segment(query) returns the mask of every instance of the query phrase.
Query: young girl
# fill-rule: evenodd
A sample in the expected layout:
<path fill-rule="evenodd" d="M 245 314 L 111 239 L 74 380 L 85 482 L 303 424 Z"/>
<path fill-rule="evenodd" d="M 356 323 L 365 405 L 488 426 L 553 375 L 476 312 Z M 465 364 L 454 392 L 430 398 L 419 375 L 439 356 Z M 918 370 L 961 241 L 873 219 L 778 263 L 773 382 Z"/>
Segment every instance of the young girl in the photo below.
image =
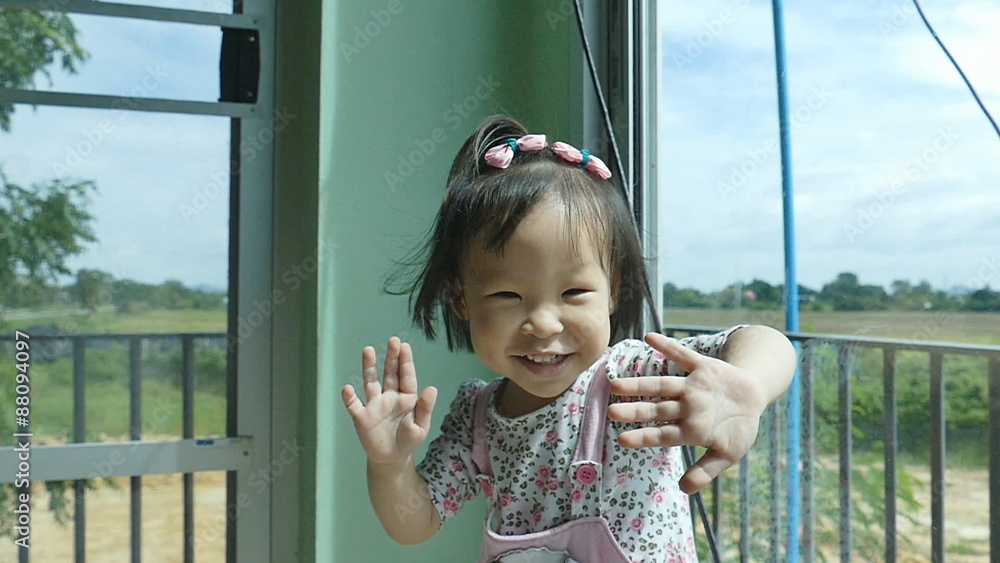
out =
<path fill-rule="evenodd" d="M 411 289 L 412 318 L 432 340 L 440 313 L 449 347 L 471 350 L 499 377 L 490 383 L 475 379 L 462 384 L 425 458 L 416 466 L 413 453 L 427 437 L 437 390 L 430 386 L 419 394 L 411 347 L 392 337 L 388 343 L 382 382 L 378 381 L 374 348 L 362 351 L 365 405 L 348 385 L 342 395 L 367 455 L 370 501 L 391 538 L 406 545 L 424 542 L 481 490 L 489 505 L 479 562 L 578 561 L 610 562 L 696 560 L 687 493 L 698 491 L 747 452 L 754 440 L 763 408 L 787 389 L 794 369 L 794 352 L 784 335 L 765 327 L 735 327 L 721 333 L 675 341 L 653 332 L 643 342 L 626 338 L 642 330 L 644 304 L 653 309 L 641 247 L 626 202 L 600 159 L 560 142 L 550 143 L 508 118 L 487 119 L 465 143 L 454 161 L 422 271 Z M 706 454 L 684 473 L 679 444 L 706 446 Z"/>

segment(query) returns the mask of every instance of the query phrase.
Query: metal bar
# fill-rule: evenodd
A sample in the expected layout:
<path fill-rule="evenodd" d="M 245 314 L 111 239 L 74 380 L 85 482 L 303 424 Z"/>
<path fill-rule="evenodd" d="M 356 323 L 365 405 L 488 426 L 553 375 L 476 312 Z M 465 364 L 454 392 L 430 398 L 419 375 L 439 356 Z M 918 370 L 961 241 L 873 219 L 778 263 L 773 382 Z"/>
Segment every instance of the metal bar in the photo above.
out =
<path fill-rule="evenodd" d="M 1000 556 L 1000 355 L 994 354 L 989 356 L 988 364 L 989 412 L 989 468 L 990 544 L 990 557 L 994 560 Z"/>
<path fill-rule="evenodd" d="M 227 338 L 227 334 L 218 332 L 194 332 L 172 333 L 143 332 L 131 333 L 81 333 L 74 334 L 74 337 L 80 337 L 90 342 L 104 340 L 121 341 L 126 340 L 131 337 L 138 337 L 148 340 L 174 338 L 189 336 L 196 338 L 222 339 Z M 66 336 L 58 334 L 31 335 L 31 340 L 66 340 Z M 11 333 L 0 334 L 0 342 L 7 341 L 13 341 L 16 337 Z M 998 347 L 998 352 L 1000 352 L 1000 347 Z"/>
<path fill-rule="evenodd" d="M 183 438 L 190 439 L 194 437 L 194 340 L 185 336 L 182 340 L 182 398 L 183 420 Z M 184 515 L 183 529 L 184 563 L 194 563 L 194 482 L 192 473 L 183 473 L 183 493 Z"/>
<path fill-rule="evenodd" d="M 813 387 L 813 342 L 807 342 L 803 347 L 801 364 L 802 406 L 802 430 L 803 434 L 802 467 L 803 476 L 802 497 L 803 512 L 802 517 L 802 538 L 800 546 L 801 556 L 807 563 L 812 563 L 815 559 L 815 508 L 814 485 L 814 466 L 815 428 L 814 424 L 815 406 Z"/>
<path fill-rule="evenodd" d="M 851 497 L 852 481 L 851 469 L 852 465 L 852 402 L 850 361 L 851 351 L 847 344 L 840 343 L 836 346 L 838 350 L 839 418 L 839 439 L 840 525 L 840 558 L 843 563 L 850 563 L 852 548 L 851 515 L 852 507 Z"/>
<path fill-rule="evenodd" d="M 130 440 L 137 441 L 141 439 L 141 363 L 142 353 L 141 346 L 143 341 L 137 337 L 131 337 L 129 341 L 130 389 Z M 130 525 L 131 559 L 132 563 L 141 563 L 142 480 L 141 476 L 137 475 L 130 478 Z"/>
<path fill-rule="evenodd" d="M 941 563 L 945 561 L 945 516 L 944 511 L 945 437 L 944 386 L 942 353 L 932 352 L 930 356 L 930 387 L 931 465 L 931 562 Z"/>
<path fill-rule="evenodd" d="M 790 332 L 799 332 L 799 305 L 796 255 L 793 160 L 787 77 L 788 71 L 786 60 L 783 0 L 772 0 L 772 10 L 779 131 L 782 188 L 785 328 Z M 799 482 L 800 398 L 797 372 L 786 394 L 788 403 L 786 447 L 787 467 L 786 483 L 787 497 L 786 561 L 793 563 L 798 562 L 799 552 Z M 777 547 L 772 546 L 773 551 L 776 561 Z"/>
<path fill-rule="evenodd" d="M 31 548 L 19 545 L 17 548 L 18 556 L 18 563 L 30 563 L 30 549 Z M 29 496 L 28 502 L 29 510 L 32 504 L 31 499 L 31 492 L 32 487 L 30 482 L 27 487 L 17 488 L 18 495 L 23 494 L 28 494 Z M 13 475 L 13 473 L 9 473 L 7 474 Z M 34 450 L 35 446 L 31 449 Z"/>
<path fill-rule="evenodd" d="M 0 88 L 0 104 L 28 104 L 33 105 L 109 109 L 123 111 L 135 111 L 249 118 L 259 117 L 257 107 L 253 104 L 233 102 L 208 102 L 107 95 L 5 88 Z"/>
<path fill-rule="evenodd" d="M 32 10 L 60 12 L 145 20 L 175 23 L 248 29 L 260 29 L 256 16 L 240 14 L 219 13 L 128 4 L 88 0 L 0 0 L 0 8 L 6 7 Z"/>
<path fill-rule="evenodd" d="M 712 525 L 713 533 L 719 549 L 720 553 L 723 551 L 722 539 L 720 533 L 722 529 L 722 494 L 721 479 L 717 478 L 712 481 Z"/>
<path fill-rule="evenodd" d="M 779 464 L 779 410 L 776 404 L 769 406 L 768 427 L 768 455 L 770 490 L 770 501 L 769 514 L 770 518 L 769 535 L 769 545 L 770 561 L 775 563 L 779 560 L 780 532 L 780 500 L 781 496 L 780 479 L 781 470 Z"/>
<path fill-rule="evenodd" d="M 898 428 L 896 410 L 897 403 L 895 373 L 896 362 L 895 349 L 883 349 L 884 417 L 885 432 L 884 443 L 884 454 L 885 476 L 884 490 L 885 514 L 885 561 L 897 561 L 897 472 L 896 459 L 898 451 Z"/>
<path fill-rule="evenodd" d="M 248 468 L 253 445 L 252 437 L 234 437 L 230 438 L 166 441 L 135 441 L 108 443 L 95 443 L 31 446 L 31 471 L 32 480 L 37 482 L 162 474 L 195 473 L 209 471 L 236 471 Z M 17 469 L 17 456 L 13 447 L 0 448 L 0 484 L 13 483 Z"/>
<path fill-rule="evenodd" d="M 86 349 L 86 339 L 76 336 L 72 339 L 73 359 L 73 443 L 82 443 L 86 441 L 86 401 L 85 397 L 86 381 L 85 377 L 86 371 L 85 357 Z M 84 563 L 86 555 L 86 481 L 77 479 L 73 481 L 74 495 L 74 559 L 76 563 Z"/>
<path fill-rule="evenodd" d="M 739 462 L 739 481 L 738 485 L 739 507 L 740 537 L 739 535 L 739 551 L 741 563 L 747 563 L 751 560 L 750 537 L 750 509 L 749 480 L 749 459 L 751 454 L 749 453 Z"/>
<path fill-rule="evenodd" d="M 887 339 L 879 338 L 860 338 L 856 336 L 809 333 L 795 333 L 782 331 L 790 340 L 802 342 L 811 341 L 820 341 L 833 345 L 840 343 L 880 348 L 892 347 L 898 350 L 907 350 L 927 352 L 934 351 L 951 354 L 986 356 L 994 354 L 1000 354 L 1000 346 L 996 346 L 976 344 L 957 344 L 953 342 L 932 342 L 920 340 Z M 720 327 L 693 325 L 672 325 L 663 329 L 693 334 L 702 334 L 719 332 Z"/>
<path fill-rule="evenodd" d="M 238 334 L 241 297 L 240 286 L 241 276 L 229 275 L 227 311 L 227 353 L 226 424 L 227 436 L 235 436 L 239 434 L 239 414 L 238 409 L 239 381 L 237 370 L 240 342 Z M 242 156 L 240 148 L 242 136 L 242 120 L 232 118 L 230 128 L 230 162 L 240 166 L 231 166 L 230 183 L 229 272 L 243 272 L 240 258 L 242 225 L 240 220 L 244 215 L 241 189 L 243 168 Z M 226 477 L 226 563 L 237 563 L 237 523 L 234 518 L 229 517 L 231 507 L 237 506 L 238 487 L 237 472 L 229 471 Z M 238 4 L 234 9 L 242 9 Z"/>

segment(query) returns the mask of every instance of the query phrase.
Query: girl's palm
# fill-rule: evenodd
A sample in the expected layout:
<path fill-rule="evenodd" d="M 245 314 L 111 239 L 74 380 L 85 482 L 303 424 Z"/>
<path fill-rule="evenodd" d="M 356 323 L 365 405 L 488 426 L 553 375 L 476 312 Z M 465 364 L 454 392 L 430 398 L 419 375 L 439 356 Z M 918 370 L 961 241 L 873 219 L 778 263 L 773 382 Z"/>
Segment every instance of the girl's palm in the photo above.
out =
<path fill-rule="evenodd" d="M 370 462 L 384 464 L 404 463 L 428 436 L 431 414 L 436 399 L 437 391 L 434 387 L 427 387 L 419 396 L 411 348 L 408 344 L 401 344 L 398 338 L 392 337 L 388 343 L 382 383 L 378 382 L 375 349 L 367 346 L 362 352 L 364 391 L 367 404 L 363 404 L 351 385 L 344 386 L 342 397 Z"/>

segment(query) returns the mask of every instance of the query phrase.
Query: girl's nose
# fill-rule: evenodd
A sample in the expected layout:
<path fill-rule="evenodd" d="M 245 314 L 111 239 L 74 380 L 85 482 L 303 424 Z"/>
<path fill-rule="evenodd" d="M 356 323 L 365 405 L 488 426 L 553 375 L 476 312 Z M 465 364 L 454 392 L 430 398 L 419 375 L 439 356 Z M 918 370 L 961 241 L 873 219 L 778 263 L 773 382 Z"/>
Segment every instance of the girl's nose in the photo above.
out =
<path fill-rule="evenodd" d="M 553 336 L 562 332 L 564 328 L 558 316 L 552 310 L 545 308 L 536 308 L 525 320 L 521 327 L 521 334 L 528 336 L 532 336 L 539 339 L 544 339 Z"/>

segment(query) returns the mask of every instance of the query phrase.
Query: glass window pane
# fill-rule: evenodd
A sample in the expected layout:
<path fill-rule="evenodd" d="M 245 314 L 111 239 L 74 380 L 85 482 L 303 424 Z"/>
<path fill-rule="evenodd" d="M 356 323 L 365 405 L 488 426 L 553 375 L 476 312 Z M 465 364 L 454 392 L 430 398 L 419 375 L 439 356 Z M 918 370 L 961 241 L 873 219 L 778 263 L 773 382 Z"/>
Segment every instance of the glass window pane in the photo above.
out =
<path fill-rule="evenodd" d="M 910 3 L 860 3 L 784 4 L 785 40 L 794 187 L 795 234 L 801 332 L 849 335 L 857 340 L 850 361 L 852 435 L 853 560 L 884 558 L 884 524 L 858 515 L 881 514 L 883 478 L 885 401 L 881 350 L 863 345 L 865 337 L 1000 345 L 1000 224 L 995 217 L 1000 204 L 1000 159 L 995 158 L 996 133 Z M 656 95 L 659 106 L 659 272 L 666 325 L 725 326 L 746 322 L 785 328 L 782 176 L 771 4 L 716 1 L 696 4 L 672 0 L 659 7 L 661 81 Z M 947 558 L 974 561 L 988 560 L 989 505 L 985 497 L 974 498 L 961 491 L 982 490 L 989 473 L 982 445 L 988 421 L 986 363 L 980 356 L 944 354 L 944 405 L 948 457 L 944 493 Z M 930 420 L 930 354 L 926 349 L 895 354 L 899 536 L 899 556 L 926 559 L 931 551 Z M 843 370 L 836 346 L 817 344 L 812 351 L 811 391 L 815 406 L 814 435 L 800 443 L 814 465 L 813 487 L 816 549 L 827 558 L 838 557 L 839 447 L 844 434 L 840 427 L 839 379 Z M 995 117 L 1000 111 L 1000 59 L 987 55 L 1000 47 L 993 31 L 1000 9 L 974 0 L 922 3 L 926 15 Z M 771 406 L 749 459 L 751 559 L 764 559 L 784 549 L 785 527 L 770 544 L 771 501 L 776 498 L 780 520 L 789 494 L 785 477 L 786 399 Z M 723 474 L 722 559 L 737 557 L 739 523 L 735 468 Z M 771 416 L 779 417 L 774 436 L 769 433 Z"/>
<path fill-rule="evenodd" d="M 44 190 L 82 182 L 93 187 L 73 203 L 92 217 L 82 224 L 91 231 L 94 241 L 77 236 L 80 248 L 65 258 L 66 273 L 30 283 L 24 264 L 17 265 L 17 279 L 4 295 L 3 334 L 20 329 L 35 338 L 32 347 L 32 425 L 39 439 L 59 443 L 73 440 L 73 338 L 87 334 L 210 333 L 216 337 L 193 339 L 196 436 L 223 435 L 225 431 L 229 200 L 229 119 L 107 110 L 16 106 L 10 132 L 0 135 L 0 158 L 6 189 L 40 187 Z M 115 441 L 129 438 L 130 370 L 129 342 L 123 338 L 89 338 L 86 343 L 84 378 L 86 382 L 86 440 Z M 182 339 L 178 336 L 141 337 L 142 436 L 147 439 L 181 438 Z M 35 230 L 32 240 L 15 240 L 29 231 L 22 229 L 12 233 L 9 242 L 32 244 L 58 236 L 56 230 Z"/>
<path fill-rule="evenodd" d="M 57 26 L 46 31 L 67 42 L 74 41 L 85 54 L 81 58 L 68 49 L 53 53 L 53 63 L 33 75 L 33 86 L 21 83 L 17 86 L 40 90 L 128 97 L 158 98 L 215 102 L 220 98 L 219 63 L 222 33 L 219 27 L 78 14 L 65 15 L 75 30 L 75 36 Z M 32 24 L 35 33 L 24 30 L 25 37 L 13 46 L 27 50 L 4 53 L 4 57 L 21 58 L 39 53 L 38 40 L 28 41 L 28 37 L 36 37 L 44 31 L 40 24 Z M 32 13 L 9 9 L 0 9 L 0 18 L 14 13 Z M 62 66 L 64 60 L 70 61 L 76 72 L 70 72 Z M 60 16 L 46 14 L 47 18 Z"/>

